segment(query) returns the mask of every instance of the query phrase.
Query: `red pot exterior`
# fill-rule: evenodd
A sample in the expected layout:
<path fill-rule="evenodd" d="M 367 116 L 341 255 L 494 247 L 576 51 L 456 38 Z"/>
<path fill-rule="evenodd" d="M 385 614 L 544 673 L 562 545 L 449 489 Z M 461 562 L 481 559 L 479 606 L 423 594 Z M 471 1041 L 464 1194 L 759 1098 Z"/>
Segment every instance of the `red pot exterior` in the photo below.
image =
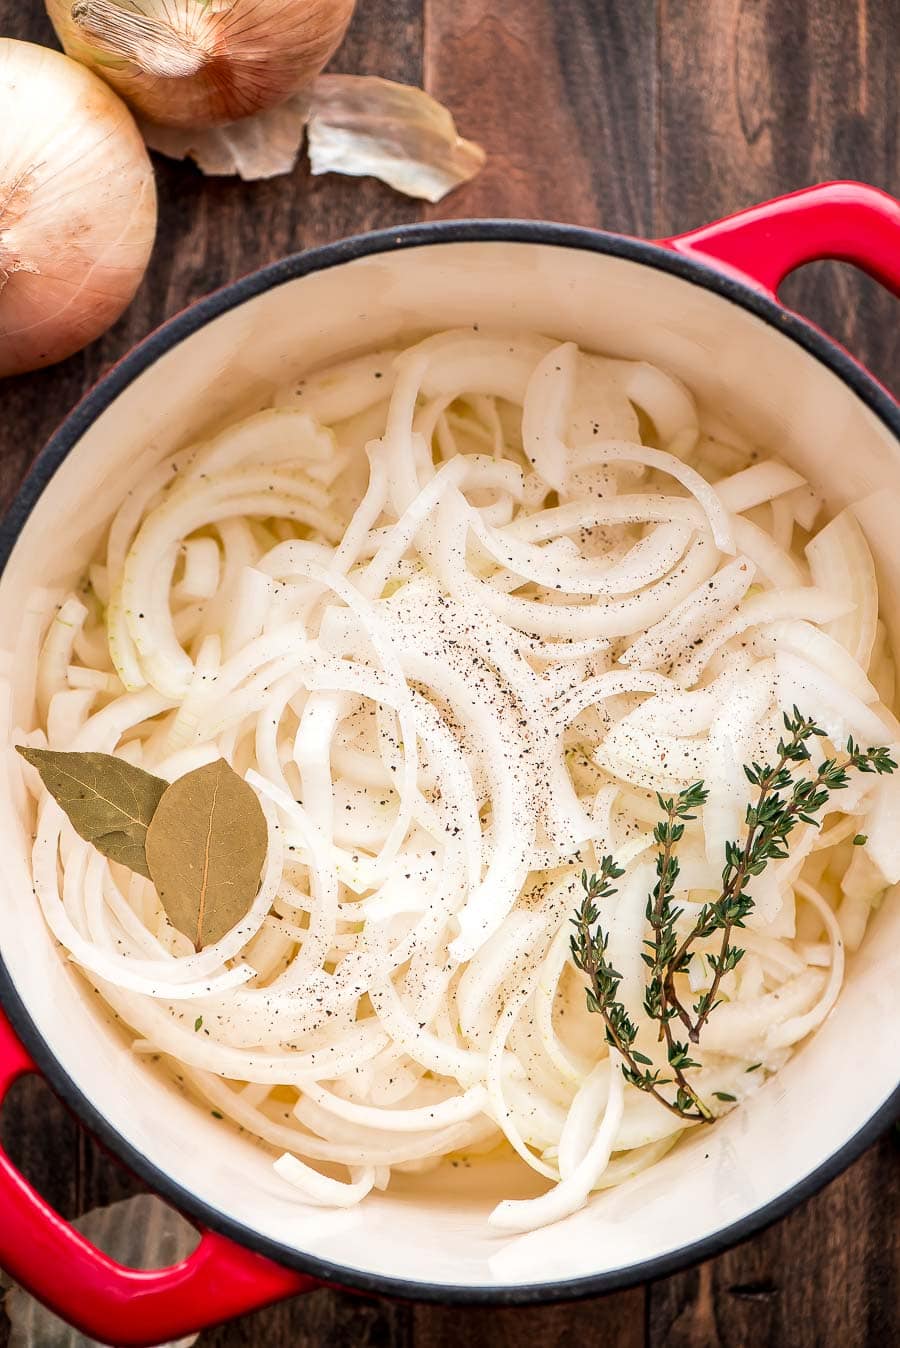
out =
<path fill-rule="evenodd" d="M 0 1264 L 8 1274 L 68 1322 L 99 1341 L 125 1347 L 160 1344 L 317 1286 L 314 1280 L 281 1267 L 211 1231 L 202 1232 L 197 1249 L 183 1262 L 166 1269 L 143 1271 L 126 1268 L 99 1251 L 45 1202 L 0 1150 Z M 37 1069 L 0 1012 L 0 1105 L 15 1080 Z"/>
<path fill-rule="evenodd" d="M 0 1149 L 0 1264 L 15 1280 L 68 1321 L 93 1338 L 125 1348 L 140 1348 L 174 1339 L 321 1285 L 313 1278 L 285 1268 L 213 1231 L 203 1230 L 196 1250 L 185 1260 L 170 1268 L 143 1272 L 125 1268 L 95 1248 L 40 1197 Z M 685 235 L 658 241 L 661 246 L 730 274 L 774 296 L 787 273 L 808 262 L 828 258 L 852 262 L 900 296 L 900 202 L 882 191 L 854 182 L 834 182 L 803 190 L 754 207 Z M 14 1080 L 37 1069 L 0 1011 L 0 1105 Z"/>
<path fill-rule="evenodd" d="M 681 236 L 659 241 L 677 252 L 739 274 L 774 295 L 789 272 L 811 261 L 830 259 L 852 263 L 867 272 L 900 297 L 900 201 L 875 188 L 854 182 L 833 182 L 801 190 L 751 208 Z"/>

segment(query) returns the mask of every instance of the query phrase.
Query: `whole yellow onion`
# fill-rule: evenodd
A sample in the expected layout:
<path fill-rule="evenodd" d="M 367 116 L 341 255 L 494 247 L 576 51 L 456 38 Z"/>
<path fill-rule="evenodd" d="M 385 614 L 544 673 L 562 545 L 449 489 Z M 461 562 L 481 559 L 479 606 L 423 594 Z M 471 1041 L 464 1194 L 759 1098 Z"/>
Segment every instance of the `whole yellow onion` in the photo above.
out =
<path fill-rule="evenodd" d="M 340 43 L 352 15 L 354 0 L 46 0 L 47 10 L 66 52 L 95 70 L 147 119 L 162 125 L 197 128 L 233 121 L 279 104 L 317 76 Z"/>
<path fill-rule="evenodd" d="M 12 39 L 0 39 L 0 377 L 58 362 L 98 337 L 117 319 L 132 298 L 144 274 L 154 242 L 157 214 L 153 169 L 133 116 L 110 88 L 81 65 L 58 52 Z"/>

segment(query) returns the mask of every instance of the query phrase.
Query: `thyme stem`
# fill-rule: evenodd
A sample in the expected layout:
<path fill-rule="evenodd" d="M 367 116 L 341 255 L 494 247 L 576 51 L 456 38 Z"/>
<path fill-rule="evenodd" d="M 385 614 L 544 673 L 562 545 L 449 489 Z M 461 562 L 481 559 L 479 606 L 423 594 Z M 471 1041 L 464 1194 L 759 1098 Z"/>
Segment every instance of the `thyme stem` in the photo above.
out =
<path fill-rule="evenodd" d="M 596 1001 L 596 1008 L 605 1022 L 607 1042 L 619 1052 L 625 1064 L 625 1076 L 635 1084 L 642 1083 L 649 1074 L 642 1071 L 639 1063 L 649 1062 L 642 1054 L 636 1056 L 626 1028 L 622 1027 L 620 1019 L 610 1011 L 611 1002 L 604 988 L 606 971 L 610 968 L 605 963 L 605 947 L 598 959 L 596 952 L 596 940 L 592 939 L 589 922 L 584 922 L 579 914 L 576 924 L 579 928 L 579 938 L 584 941 L 584 956 L 575 958 L 579 968 L 587 974 L 589 981 L 589 995 Z M 654 1078 L 639 1086 L 669 1111 L 688 1121 L 704 1121 L 710 1117 L 709 1112 L 700 1102 L 685 1081 L 684 1085 L 697 1105 L 697 1114 L 687 1113 L 674 1102 L 668 1099 L 658 1087 L 669 1083 L 656 1073 Z"/>
<path fill-rule="evenodd" d="M 666 811 L 665 840 L 658 867 L 658 881 L 653 894 L 653 907 L 650 921 L 654 934 L 654 969 L 661 971 L 664 966 L 663 934 L 667 895 L 671 892 L 675 877 L 672 873 L 674 843 L 672 829 L 677 817 L 677 808 L 674 801 L 670 800 L 663 803 Z M 666 1014 L 668 999 L 667 982 L 662 983 L 660 997 L 660 1025 L 658 1040 L 671 1039 L 669 1018 Z"/>

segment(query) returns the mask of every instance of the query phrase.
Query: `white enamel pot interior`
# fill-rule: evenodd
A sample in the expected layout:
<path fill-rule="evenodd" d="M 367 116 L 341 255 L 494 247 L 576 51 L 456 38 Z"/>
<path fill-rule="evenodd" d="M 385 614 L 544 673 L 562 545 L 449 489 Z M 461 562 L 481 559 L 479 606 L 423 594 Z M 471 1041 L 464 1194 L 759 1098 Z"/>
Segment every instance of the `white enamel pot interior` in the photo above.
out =
<path fill-rule="evenodd" d="M 196 306 L 139 347 L 76 411 L 44 453 L 5 525 L 8 559 L 0 581 L 0 638 L 9 730 L 32 722 L 35 586 L 59 589 L 75 581 L 116 505 L 153 463 L 213 426 L 264 404 L 274 387 L 292 375 L 373 346 L 460 324 L 529 328 L 609 354 L 654 361 L 673 371 L 735 427 L 799 468 L 835 509 L 856 501 L 879 563 L 884 614 L 900 649 L 900 454 L 897 407 L 839 348 L 747 286 L 654 246 L 562 227 L 478 223 L 421 227 L 352 241 L 281 263 Z M 900 902 L 886 901 L 850 971 L 836 1011 L 777 1077 L 712 1130 L 697 1130 L 659 1164 L 554 1227 L 514 1239 L 491 1232 L 486 1218 L 498 1198 L 540 1190 L 520 1161 L 485 1161 L 397 1179 L 351 1212 L 300 1207 L 272 1170 L 271 1156 L 185 1098 L 130 1049 L 101 1002 L 49 938 L 31 888 L 18 790 L 9 784 L 0 801 L 2 998 L 14 1024 L 52 1083 L 89 1125 L 152 1186 L 197 1219 L 280 1261 L 343 1284 L 409 1296 L 512 1301 L 558 1298 L 637 1281 L 721 1247 L 780 1214 L 846 1164 L 900 1107 Z"/>

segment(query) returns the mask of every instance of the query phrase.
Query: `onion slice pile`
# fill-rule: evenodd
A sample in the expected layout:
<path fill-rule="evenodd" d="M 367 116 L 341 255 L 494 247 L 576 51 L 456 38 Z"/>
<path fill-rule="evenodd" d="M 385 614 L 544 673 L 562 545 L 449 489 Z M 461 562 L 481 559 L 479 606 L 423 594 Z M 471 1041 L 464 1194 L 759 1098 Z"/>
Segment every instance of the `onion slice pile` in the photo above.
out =
<path fill-rule="evenodd" d="M 568 932 L 583 873 L 611 852 L 626 872 L 607 910 L 611 952 L 630 1014 L 641 1019 L 645 898 L 654 880 L 656 795 L 704 778 L 711 796 L 680 844 L 682 926 L 717 885 L 724 843 L 740 833 L 749 790 L 741 765 L 773 757 L 784 708 L 799 703 L 832 737 L 895 744 L 900 734 L 877 690 L 894 685 L 871 560 L 860 526 L 846 513 L 816 534 L 806 484 L 777 459 L 707 433 L 688 390 L 663 369 L 595 356 L 538 336 L 463 329 L 346 362 L 286 385 L 270 408 L 149 472 L 126 498 L 80 588 L 49 616 L 36 669 L 37 706 L 28 744 L 115 752 L 169 779 L 223 755 L 258 793 L 269 821 L 270 849 L 259 895 L 247 917 L 217 944 L 196 954 L 168 923 L 150 882 L 108 863 L 73 833 L 30 769 L 22 768 L 36 801 L 35 890 L 52 932 L 134 1034 L 136 1051 L 165 1055 L 199 1097 L 270 1150 L 281 1184 L 302 1204 L 352 1206 L 392 1176 L 508 1145 L 549 1183 L 541 1199 L 501 1203 L 491 1219 L 501 1231 L 522 1231 L 559 1218 L 661 1156 L 685 1125 L 625 1079 L 569 959 Z M 789 855 L 760 876 L 743 961 L 721 981 L 723 1002 L 704 1029 L 694 1081 L 704 1100 L 746 1099 L 824 1017 L 841 991 L 845 945 L 859 943 L 870 910 L 900 877 L 895 781 L 867 776 L 842 795 L 822 832 L 803 825 Z M 709 985 L 702 958 L 689 971 L 694 991 Z M 871 839 L 863 864 L 851 840 L 861 831 Z"/>

